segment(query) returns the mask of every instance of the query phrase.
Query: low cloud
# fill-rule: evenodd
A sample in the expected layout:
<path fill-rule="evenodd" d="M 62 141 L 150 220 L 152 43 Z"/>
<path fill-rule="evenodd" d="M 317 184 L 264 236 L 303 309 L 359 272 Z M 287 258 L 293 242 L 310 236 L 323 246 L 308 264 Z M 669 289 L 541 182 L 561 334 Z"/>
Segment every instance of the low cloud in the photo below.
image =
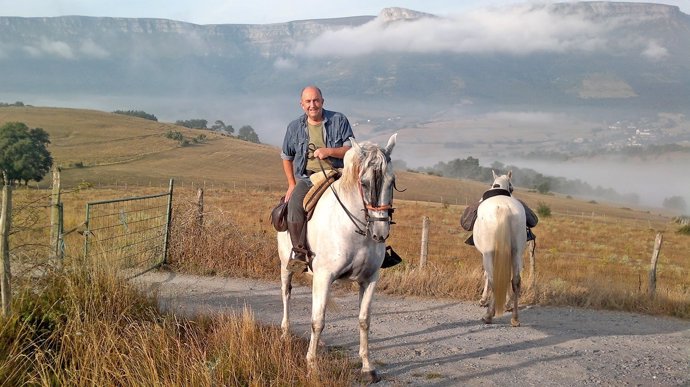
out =
<path fill-rule="evenodd" d="M 36 57 L 50 56 L 65 59 L 74 59 L 75 57 L 73 50 L 66 42 L 50 40 L 44 37 L 34 45 L 27 45 L 23 47 L 23 50 L 30 55 Z"/>
<path fill-rule="evenodd" d="M 654 61 L 662 60 L 666 58 L 669 54 L 667 49 L 661 45 L 656 41 L 650 41 L 645 49 L 642 54 L 647 58 Z"/>
<path fill-rule="evenodd" d="M 102 59 L 110 56 L 109 52 L 94 42 L 90 39 L 82 41 L 79 52 L 87 57 L 91 58 Z"/>
<path fill-rule="evenodd" d="M 388 22 L 380 17 L 362 26 L 327 32 L 305 44 L 299 45 L 295 50 L 295 56 L 312 57 L 329 56 L 352 57 L 384 52 L 401 52 L 426 54 L 440 52 L 451 52 L 461 54 L 493 54 L 528 55 L 537 53 L 582 51 L 587 52 L 628 49 L 625 39 L 618 41 L 611 32 L 621 26 L 641 22 L 620 17 L 610 17 L 594 19 L 583 13 L 558 11 L 556 7 L 548 5 L 537 6 L 526 4 L 518 6 L 475 10 L 462 14 L 444 18 L 428 17 L 412 20 Z M 659 59 L 666 53 L 664 48 L 648 39 L 642 39 L 633 46 L 645 57 Z"/>
<path fill-rule="evenodd" d="M 284 58 L 282 57 L 275 60 L 273 65 L 275 69 L 280 70 L 290 70 L 295 69 L 299 66 L 298 65 L 295 60 L 288 58 Z"/>

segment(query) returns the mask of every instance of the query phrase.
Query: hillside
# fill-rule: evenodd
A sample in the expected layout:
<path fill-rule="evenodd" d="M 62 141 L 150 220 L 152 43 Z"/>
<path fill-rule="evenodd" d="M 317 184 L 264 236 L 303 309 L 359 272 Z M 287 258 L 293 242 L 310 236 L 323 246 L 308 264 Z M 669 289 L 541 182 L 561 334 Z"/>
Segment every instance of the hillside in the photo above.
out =
<path fill-rule="evenodd" d="M 62 167 L 62 183 L 64 187 L 73 187 L 84 181 L 96 186 L 129 185 L 164 185 L 173 177 L 177 186 L 202 186 L 218 188 L 247 188 L 273 192 L 277 197 L 285 188 L 285 180 L 280 164 L 279 149 L 273 146 L 246 142 L 209 131 L 189 129 L 168 123 L 158 122 L 122 115 L 92 110 L 39 107 L 1 107 L 0 112 L 0 123 L 11 121 L 25 122 L 29 127 L 41 127 L 50 134 L 51 144 L 49 148 L 56 164 Z M 406 191 L 395 194 L 398 199 L 440 203 L 464 206 L 480 197 L 489 183 L 452 179 L 405 171 L 396 171 L 398 188 Z M 661 218 L 645 209 L 634 210 L 613 204 L 609 205 L 566 198 L 555 195 L 543 195 L 518 187 L 518 195 L 534 208 L 540 203 L 548 204 L 554 211 L 579 214 L 596 213 L 628 218 Z M 190 139 L 204 133 L 208 138 L 205 143 L 181 147 L 178 142 L 164 137 L 167 131 L 178 131 Z M 404 158 L 404 155 L 394 153 L 393 158 Z M 47 179 L 40 184 L 44 187 L 50 183 Z M 79 162 L 84 167 L 76 167 Z"/>

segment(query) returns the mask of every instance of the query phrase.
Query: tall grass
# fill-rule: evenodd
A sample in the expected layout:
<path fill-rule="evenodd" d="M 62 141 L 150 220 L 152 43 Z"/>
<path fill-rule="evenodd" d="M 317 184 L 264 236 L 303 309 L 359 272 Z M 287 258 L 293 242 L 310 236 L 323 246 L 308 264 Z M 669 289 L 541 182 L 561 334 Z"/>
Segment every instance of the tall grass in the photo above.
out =
<path fill-rule="evenodd" d="M 145 294 L 133 284 L 123 279 L 106 266 L 68 259 L 62 269 L 45 268 L 33 276 L 25 275 L 15 278 L 12 312 L 8 318 L 0 318 L 0 386 L 40 385 L 99 386 L 147 385 L 156 386 L 201 386 L 224 385 L 259 386 L 272 385 L 337 386 L 353 385 L 355 370 L 349 360 L 336 353 L 323 355 L 322 372 L 307 375 L 305 357 L 307 341 L 296 338 L 281 339 L 280 328 L 258 325 L 249 309 L 233 315 L 207 316 L 193 319 L 162 312 L 158 309 L 155 294 Z M 96 261 L 103 262 L 105 257 L 99 257 Z"/>

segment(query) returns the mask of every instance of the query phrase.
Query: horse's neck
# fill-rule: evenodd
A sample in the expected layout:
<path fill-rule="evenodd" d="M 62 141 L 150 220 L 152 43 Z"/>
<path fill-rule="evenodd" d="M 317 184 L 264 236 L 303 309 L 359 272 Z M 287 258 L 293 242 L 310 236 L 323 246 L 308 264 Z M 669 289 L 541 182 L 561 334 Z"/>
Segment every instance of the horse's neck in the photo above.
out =
<path fill-rule="evenodd" d="M 345 215 L 345 212 L 342 207 L 343 207 L 353 216 L 360 219 L 364 219 L 364 209 L 362 197 L 356 186 L 354 187 L 341 187 L 342 180 L 339 180 L 332 184 L 332 188 L 325 192 L 317 205 L 316 211 L 321 207 L 321 210 L 331 211 L 330 216 L 336 216 L 339 214 Z"/>

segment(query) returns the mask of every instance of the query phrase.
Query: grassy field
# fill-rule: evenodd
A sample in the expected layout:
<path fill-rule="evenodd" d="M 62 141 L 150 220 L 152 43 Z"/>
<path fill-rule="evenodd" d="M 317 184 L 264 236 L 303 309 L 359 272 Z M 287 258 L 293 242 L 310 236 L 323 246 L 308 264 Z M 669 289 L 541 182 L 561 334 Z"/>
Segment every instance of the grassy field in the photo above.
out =
<path fill-rule="evenodd" d="M 85 181 L 94 188 L 65 195 L 67 229 L 82 222 L 84 203 L 89 200 L 129 196 L 142 192 L 164 192 L 171 177 L 175 179 L 176 234 L 173 243 L 172 257 L 179 270 L 278 279 L 278 268 L 273 231 L 268 224 L 268 213 L 281 195 L 284 185 L 278 149 L 272 146 L 252 144 L 204 131 L 208 138 L 206 143 L 183 147 L 162 135 L 169 130 L 179 131 L 191 139 L 201 131 L 136 118 L 94 111 L 24 107 L 0 108 L 0 122 L 21 121 L 32 127 L 41 127 L 51 134 L 51 151 L 58 165 L 63 166 L 62 181 L 67 190 Z M 518 187 L 516 194 L 532 207 L 546 206 L 553 212 L 551 217 L 541 219 L 534 231 L 537 235 L 535 276 L 525 271 L 525 302 L 637 311 L 690 318 L 690 263 L 686 257 L 690 247 L 690 237 L 676 233 L 679 227 L 668 215 L 657 209 L 629 208 L 613 204 L 579 200 L 559 195 L 544 195 Z M 390 293 L 472 300 L 478 298 L 481 281 L 480 253 L 462 242 L 469 234 L 459 227 L 459 218 L 465 206 L 480 197 L 488 183 L 450 179 L 405 171 L 397 171 L 397 184 L 404 192 L 396 194 L 395 224 L 390 242 L 405 260 L 404 264 L 384 271 L 379 289 Z M 647 297 L 647 277 L 656 233 L 662 233 L 664 238 L 658 269 L 657 297 Z M 205 188 L 205 233 L 188 233 L 197 188 Z M 431 225 L 428 265 L 422 268 L 419 264 L 422 217 L 429 217 Z M 80 161 L 85 167 L 73 167 Z"/>

